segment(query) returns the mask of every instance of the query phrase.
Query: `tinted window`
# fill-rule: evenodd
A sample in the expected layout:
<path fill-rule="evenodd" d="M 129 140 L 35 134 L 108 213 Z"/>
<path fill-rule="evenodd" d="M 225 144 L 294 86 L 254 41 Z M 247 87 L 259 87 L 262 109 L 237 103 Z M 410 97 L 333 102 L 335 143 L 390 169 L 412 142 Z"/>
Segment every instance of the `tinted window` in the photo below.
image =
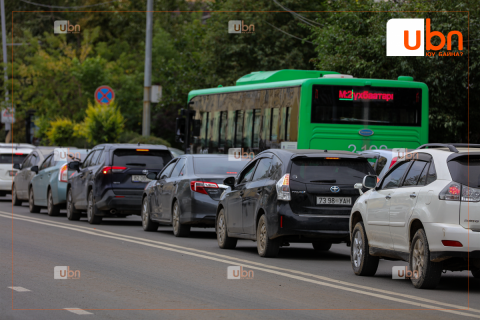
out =
<path fill-rule="evenodd" d="M 252 181 L 254 181 L 262 179 L 269 177 L 271 173 L 269 169 L 270 169 L 272 161 L 272 159 L 268 158 L 263 158 L 265 159 L 261 159 L 255 171 Z"/>
<path fill-rule="evenodd" d="M 390 171 L 386 177 L 385 178 L 382 184 L 382 189 L 390 188 L 394 188 L 398 187 L 403 176 L 405 172 L 410 164 L 410 161 L 406 162 L 403 162 L 398 166 L 393 169 L 393 171 Z"/>
<path fill-rule="evenodd" d="M 361 182 L 365 175 L 373 174 L 373 168 L 366 159 L 335 159 L 313 158 L 302 158 L 294 160 L 293 159 L 291 171 L 291 179 L 298 181 L 312 183 L 327 183 L 352 184 L 352 187 L 355 182 Z"/>
<path fill-rule="evenodd" d="M 19 153 L 15 153 L 14 152 L 13 157 L 11 153 L 2 153 L 4 154 L 0 154 L 0 163 L 2 164 L 21 163 L 23 162 L 28 155 L 28 154 Z"/>
<path fill-rule="evenodd" d="M 97 150 L 92 158 L 92 159 L 90 163 L 90 167 L 91 166 L 99 164 L 99 160 L 101 155 L 103 151 L 104 150 Z"/>
<path fill-rule="evenodd" d="M 475 188 L 480 187 L 480 157 L 470 156 L 470 162 L 467 157 L 462 157 L 448 162 L 448 167 L 453 181 Z"/>
<path fill-rule="evenodd" d="M 427 163 L 427 164 L 423 170 L 420 177 L 419 182 L 418 180 L 418 185 L 424 185 L 426 184 L 427 174 L 429 169 L 430 163 Z"/>
<path fill-rule="evenodd" d="M 172 172 L 171 177 L 175 177 L 179 176 L 181 171 L 183 168 L 186 161 L 186 159 L 185 158 L 181 158 L 177 163 Z"/>
<path fill-rule="evenodd" d="M 52 155 L 48 157 L 43 161 L 43 162 L 39 169 L 42 170 L 46 168 L 48 168 L 50 161 L 53 156 Z"/>
<path fill-rule="evenodd" d="M 417 185 L 417 184 L 424 169 L 427 164 L 427 162 L 416 160 L 418 161 L 414 161 L 414 162 L 410 168 L 408 173 L 404 181 L 403 186 L 408 186 Z"/>
<path fill-rule="evenodd" d="M 30 164 L 32 159 L 32 155 L 28 155 L 30 156 L 26 157 L 22 164 L 22 168 L 25 168 L 31 166 Z"/>
<path fill-rule="evenodd" d="M 169 177 L 171 172 L 172 172 L 173 169 L 176 164 L 176 162 L 172 162 L 174 163 L 171 163 L 165 168 L 161 174 L 161 179 L 164 179 Z"/>
<path fill-rule="evenodd" d="M 235 175 L 244 167 L 247 162 L 246 160 L 231 161 L 226 157 L 197 157 L 193 158 L 194 170 L 195 174 L 217 174 L 224 175 L 228 174 Z"/>
<path fill-rule="evenodd" d="M 433 182 L 437 179 L 437 176 L 435 166 L 433 161 L 432 161 L 427 175 L 427 179 L 426 183 L 427 185 Z"/>
<path fill-rule="evenodd" d="M 113 166 L 120 166 L 136 168 L 143 168 L 162 169 L 166 163 L 168 163 L 172 158 L 171 153 L 167 150 L 136 149 L 118 149 L 114 151 L 113 160 Z"/>
<path fill-rule="evenodd" d="M 279 180 L 282 176 L 282 163 L 280 159 L 276 156 L 274 154 L 272 161 L 271 171 L 272 173 L 271 178 L 275 180 Z"/>
<path fill-rule="evenodd" d="M 383 157 L 379 157 L 376 163 L 376 168 L 375 170 L 377 175 L 380 175 L 381 172 L 384 168 L 387 162 L 387 158 Z"/>
<path fill-rule="evenodd" d="M 86 158 L 83 162 L 81 166 L 83 168 L 84 168 L 88 167 L 93 155 L 94 155 L 94 152 L 90 152 L 92 153 L 88 154 Z"/>
<path fill-rule="evenodd" d="M 241 175 L 239 179 L 239 184 L 245 183 L 251 180 L 252 174 L 253 176 L 255 166 L 257 162 L 257 161 L 252 162 L 247 168 L 245 168 Z"/>

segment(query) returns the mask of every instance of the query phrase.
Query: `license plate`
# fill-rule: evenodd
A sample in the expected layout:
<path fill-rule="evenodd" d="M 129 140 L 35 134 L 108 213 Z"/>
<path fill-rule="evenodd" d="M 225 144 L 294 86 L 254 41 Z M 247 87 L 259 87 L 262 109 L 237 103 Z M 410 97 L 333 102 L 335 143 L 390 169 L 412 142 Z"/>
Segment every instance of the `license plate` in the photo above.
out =
<path fill-rule="evenodd" d="M 332 205 L 351 205 L 351 198 L 349 197 L 317 197 L 317 205 L 327 204 L 327 205 L 331 204 Z"/>
<path fill-rule="evenodd" d="M 149 182 L 153 180 L 147 178 L 146 175 L 132 175 L 132 182 Z"/>

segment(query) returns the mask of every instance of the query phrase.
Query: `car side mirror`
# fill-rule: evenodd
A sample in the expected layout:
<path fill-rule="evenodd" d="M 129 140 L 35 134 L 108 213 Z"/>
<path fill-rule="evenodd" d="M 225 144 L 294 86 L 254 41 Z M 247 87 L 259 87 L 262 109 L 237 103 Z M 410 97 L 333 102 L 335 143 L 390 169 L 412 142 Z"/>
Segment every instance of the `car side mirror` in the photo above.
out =
<path fill-rule="evenodd" d="M 363 184 L 361 183 L 356 183 L 354 186 L 355 189 L 359 190 L 360 195 L 363 195 L 364 194 L 362 190 L 363 188 Z"/>
<path fill-rule="evenodd" d="M 377 181 L 377 176 L 375 175 L 366 175 L 363 180 L 363 184 L 362 184 L 365 188 L 372 189 L 376 187 Z"/>
<path fill-rule="evenodd" d="M 235 184 L 235 177 L 228 177 L 224 179 L 223 183 L 228 186 L 231 187 L 233 187 Z"/>
<path fill-rule="evenodd" d="M 151 180 L 156 180 L 157 178 L 157 173 L 153 172 L 151 172 L 147 174 L 146 177 Z"/>
<path fill-rule="evenodd" d="M 14 169 L 20 169 L 18 170 L 22 169 L 22 164 L 20 163 L 14 163 L 13 166 Z"/>
<path fill-rule="evenodd" d="M 80 169 L 80 167 L 81 163 L 78 161 L 71 161 L 73 162 L 69 162 L 67 166 L 68 168 L 68 169 L 77 171 L 77 173 Z"/>
<path fill-rule="evenodd" d="M 32 166 L 30 170 L 33 172 L 35 172 L 35 174 L 38 174 L 38 166 Z"/>

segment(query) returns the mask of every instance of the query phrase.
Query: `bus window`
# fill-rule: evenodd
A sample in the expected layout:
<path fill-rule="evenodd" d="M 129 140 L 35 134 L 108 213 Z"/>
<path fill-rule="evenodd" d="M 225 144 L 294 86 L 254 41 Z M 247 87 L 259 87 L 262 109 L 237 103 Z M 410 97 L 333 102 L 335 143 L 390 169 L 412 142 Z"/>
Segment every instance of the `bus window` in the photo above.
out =
<path fill-rule="evenodd" d="M 206 112 L 204 112 L 202 116 L 201 135 L 201 142 L 202 148 L 205 148 L 207 145 L 207 137 L 208 117 L 208 113 Z"/>
<path fill-rule="evenodd" d="M 273 141 L 277 141 L 279 125 L 279 117 L 280 109 L 278 108 L 273 108 L 272 111 L 272 115 L 271 132 L 271 136 L 270 140 Z"/>
<path fill-rule="evenodd" d="M 208 146 L 209 148 L 209 153 L 214 152 L 215 152 L 218 147 L 219 132 L 219 128 L 220 112 L 215 112 L 210 114 L 213 115 L 210 120 L 209 131 L 209 142 Z M 211 147 L 212 150 L 210 150 Z"/>
<path fill-rule="evenodd" d="M 236 124 L 235 143 L 235 147 L 242 147 L 242 143 L 243 125 L 244 115 L 244 111 L 242 111 L 238 110 L 237 112 L 236 110 Z"/>
<path fill-rule="evenodd" d="M 219 143 L 219 148 L 224 148 L 229 146 L 226 146 L 227 136 L 227 113 L 226 111 L 222 111 L 220 117 L 220 124 Z"/>
<path fill-rule="evenodd" d="M 284 108 L 281 108 L 281 117 L 280 122 L 281 120 L 280 127 L 280 134 L 279 132 L 280 141 L 284 141 L 285 140 L 286 132 L 286 107 L 282 107 Z"/>
<path fill-rule="evenodd" d="M 247 148 L 251 148 L 252 146 L 252 140 L 253 120 L 253 110 L 247 110 L 245 114 L 244 128 L 243 139 L 243 147 Z"/>
<path fill-rule="evenodd" d="M 253 120 L 253 148 L 259 148 L 260 129 L 261 127 L 261 111 L 260 109 L 256 109 L 252 111 L 254 111 Z"/>
<path fill-rule="evenodd" d="M 271 110 L 273 109 L 268 108 L 264 110 L 263 124 L 262 133 L 262 140 L 265 141 L 270 140 L 271 128 Z"/>
<path fill-rule="evenodd" d="M 227 141 L 226 143 L 228 148 L 230 148 L 234 146 L 235 128 L 235 121 L 236 111 L 228 111 L 228 124 L 226 129 L 227 131 L 227 135 L 226 137 Z"/>
<path fill-rule="evenodd" d="M 285 119 L 286 123 L 286 132 L 285 139 L 286 141 L 290 141 L 290 123 L 291 123 L 290 119 L 291 107 L 287 107 L 286 110 L 286 115 Z"/>

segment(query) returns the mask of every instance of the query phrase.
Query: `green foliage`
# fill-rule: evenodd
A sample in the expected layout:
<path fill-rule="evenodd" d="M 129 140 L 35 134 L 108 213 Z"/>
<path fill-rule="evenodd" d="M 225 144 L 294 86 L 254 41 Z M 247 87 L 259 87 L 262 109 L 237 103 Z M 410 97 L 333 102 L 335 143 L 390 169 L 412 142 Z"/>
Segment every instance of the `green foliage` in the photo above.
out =
<path fill-rule="evenodd" d="M 140 135 L 137 137 L 136 137 L 129 141 L 129 143 L 136 144 L 140 143 L 141 144 L 147 144 L 160 145 L 164 145 L 168 147 L 170 147 L 170 143 L 167 141 L 161 138 L 153 136 L 149 136 L 145 137 Z"/>
<path fill-rule="evenodd" d="M 142 135 L 133 131 L 127 130 L 126 130 L 119 136 L 118 141 L 120 143 L 128 143 L 132 140 Z"/>
<path fill-rule="evenodd" d="M 48 138 L 51 145 L 60 146 L 68 146 L 73 144 L 75 133 L 74 128 L 75 130 L 75 123 L 71 119 L 63 118 L 59 118 L 49 123 L 51 124 L 46 134 Z"/>
<path fill-rule="evenodd" d="M 124 125 L 124 119 L 115 102 L 109 105 L 101 105 L 97 103 L 94 105 L 89 103 L 86 112 L 85 122 L 78 124 L 75 128 L 76 135 L 85 137 L 89 143 L 95 145 L 103 143 L 113 143 L 118 142 L 118 138 L 123 131 Z"/>

